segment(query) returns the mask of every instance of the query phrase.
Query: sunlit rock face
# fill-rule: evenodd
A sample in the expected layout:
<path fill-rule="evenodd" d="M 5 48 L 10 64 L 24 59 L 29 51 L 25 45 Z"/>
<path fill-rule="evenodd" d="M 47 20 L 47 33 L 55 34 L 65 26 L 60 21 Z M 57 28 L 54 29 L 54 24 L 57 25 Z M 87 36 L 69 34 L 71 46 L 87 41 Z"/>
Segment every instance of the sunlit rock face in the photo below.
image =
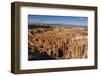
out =
<path fill-rule="evenodd" d="M 29 60 L 31 60 L 34 54 L 34 56 L 36 55 L 37 57 L 39 58 L 36 58 L 41 60 L 41 58 L 46 59 L 81 59 L 89 57 L 87 56 L 88 44 L 88 37 L 87 30 L 84 30 L 86 29 L 79 27 L 81 28 L 77 27 L 79 28 L 63 28 L 59 27 L 61 28 L 51 28 L 53 29 L 47 28 L 29 29 L 28 34 L 28 49 L 29 49 L 28 51 L 32 53 L 29 53 Z M 34 61 L 34 58 L 33 59 Z"/>

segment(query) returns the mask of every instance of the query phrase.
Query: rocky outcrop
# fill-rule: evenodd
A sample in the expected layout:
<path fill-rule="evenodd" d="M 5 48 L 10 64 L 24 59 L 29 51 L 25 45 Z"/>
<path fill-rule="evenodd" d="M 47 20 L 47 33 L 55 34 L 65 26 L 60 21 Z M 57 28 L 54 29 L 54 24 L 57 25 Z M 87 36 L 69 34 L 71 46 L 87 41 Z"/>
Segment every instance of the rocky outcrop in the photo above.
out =
<path fill-rule="evenodd" d="M 46 31 L 38 32 L 35 30 L 35 33 L 34 30 L 32 30 L 28 32 L 28 46 L 29 50 L 32 50 L 30 51 L 35 53 L 38 52 L 40 54 L 44 54 L 42 55 L 46 54 L 52 58 L 57 59 L 76 59 L 87 58 L 87 50 L 88 44 L 87 46 L 88 42 L 87 35 L 87 31 L 85 31 L 82 29 L 83 30 L 79 29 L 69 29 L 65 28 L 66 29 L 60 29 L 56 28 L 58 29 L 54 28 L 56 29 Z"/>

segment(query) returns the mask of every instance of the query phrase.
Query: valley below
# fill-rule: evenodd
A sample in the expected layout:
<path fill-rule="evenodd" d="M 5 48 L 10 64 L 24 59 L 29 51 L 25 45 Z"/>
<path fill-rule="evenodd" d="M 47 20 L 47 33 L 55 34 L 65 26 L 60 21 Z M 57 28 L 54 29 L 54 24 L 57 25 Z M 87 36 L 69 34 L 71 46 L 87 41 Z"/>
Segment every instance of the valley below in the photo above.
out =
<path fill-rule="evenodd" d="M 75 27 L 71 26 L 55 26 L 55 25 L 51 27 L 49 25 L 45 26 L 41 25 L 43 26 L 34 25 L 36 26 L 32 25 L 29 25 L 28 28 L 28 60 L 48 60 L 57 59 L 55 60 L 62 59 L 83 59 L 88 57 L 87 50 L 88 52 L 88 32 L 86 27 L 82 27 L 78 26 Z"/>

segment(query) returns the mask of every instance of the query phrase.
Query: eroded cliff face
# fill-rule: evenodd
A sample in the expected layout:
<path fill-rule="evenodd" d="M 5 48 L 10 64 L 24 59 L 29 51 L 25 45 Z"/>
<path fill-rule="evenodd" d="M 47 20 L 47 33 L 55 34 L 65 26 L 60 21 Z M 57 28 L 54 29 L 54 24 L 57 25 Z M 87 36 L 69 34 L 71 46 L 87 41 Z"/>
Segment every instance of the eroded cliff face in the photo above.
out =
<path fill-rule="evenodd" d="M 28 45 L 29 51 L 33 52 L 34 54 L 34 52 L 41 55 L 45 55 L 52 58 L 57 59 L 76 59 L 87 58 L 88 42 L 87 31 L 84 31 L 86 30 L 80 28 L 76 29 L 70 29 L 64 28 L 66 29 L 62 28 L 63 29 L 56 28 L 58 29 L 48 30 L 44 31 L 42 28 L 42 30 L 38 30 L 38 31 L 33 29 L 29 30 L 28 35 Z M 30 59 L 32 56 L 32 54 L 30 54 L 29 57 Z"/>

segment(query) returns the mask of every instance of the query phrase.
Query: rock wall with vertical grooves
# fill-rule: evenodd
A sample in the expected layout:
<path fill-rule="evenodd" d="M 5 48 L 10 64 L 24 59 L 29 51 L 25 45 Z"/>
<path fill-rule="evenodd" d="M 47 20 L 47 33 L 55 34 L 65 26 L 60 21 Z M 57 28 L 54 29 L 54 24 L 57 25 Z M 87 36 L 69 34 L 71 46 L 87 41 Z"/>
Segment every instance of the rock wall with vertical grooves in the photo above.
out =
<path fill-rule="evenodd" d="M 33 29 L 29 30 L 28 35 L 28 44 L 29 52 L 31 49 L 31 52 L 38 52 L 40 54 L 46 55 L 45 54 L 51 57 L 51 58 L 58 59 L 76 59 L 87 58 L 88 56 L 87 57 L 88 44 L 88 40 L 87 31 L 83 29 L 79 28 L 70 29 L 68 28 L 69 29 L 65 28 L 61 28 L 63 29 L 56 28 L 52 30 L 48 30 L 44 31 L 43 27 L 41 30 L 37 30 Z M 31 55 L 30 57 L 32 57 Z"/>

